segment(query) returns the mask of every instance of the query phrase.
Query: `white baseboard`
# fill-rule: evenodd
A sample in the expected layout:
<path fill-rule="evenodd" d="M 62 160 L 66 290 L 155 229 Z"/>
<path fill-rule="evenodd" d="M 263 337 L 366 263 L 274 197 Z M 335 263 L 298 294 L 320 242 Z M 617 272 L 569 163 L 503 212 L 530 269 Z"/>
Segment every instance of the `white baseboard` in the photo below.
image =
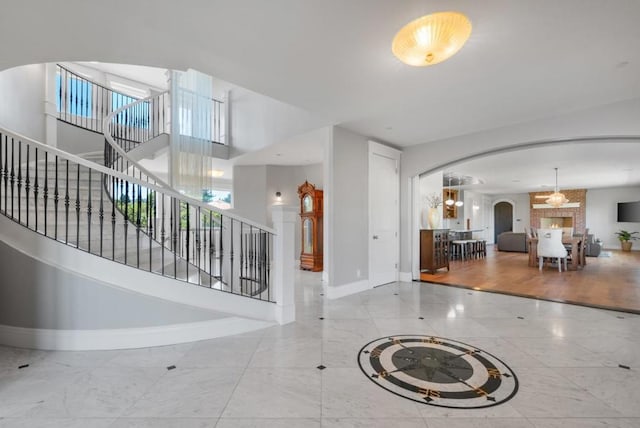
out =
<path fill-rule="evenodd" d="M 328 285 L 324 287 L 326 296 L 330 299 L 335 299 L 358 293 L 364 291 L 368 290 L 372 288 L 370 285 L 368 280 L 364 280 L 355 282 L 338 286 L 334 286 Z"/>
<path fill-rule="evenodd" d="M 214 320 L 190 323 L 138 328 L 93 330 L 62 330 L 29 328 L 0 325 L 0 343 L 16 347 L 47 350 L 73 351 L 128 349 L 170 345 L 210 339 L 253 331 L 275 325 L 274 323 L 235 317 Z"/>

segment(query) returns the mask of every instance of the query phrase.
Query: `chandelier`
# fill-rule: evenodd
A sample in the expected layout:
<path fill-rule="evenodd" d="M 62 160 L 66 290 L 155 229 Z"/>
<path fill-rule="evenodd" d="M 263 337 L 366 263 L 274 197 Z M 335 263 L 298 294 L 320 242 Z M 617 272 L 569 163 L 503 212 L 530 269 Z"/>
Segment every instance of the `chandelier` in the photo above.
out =
<path fill-rule="evenodd" d="M 407 24 L 399 30 L 392 42 L 392 51 L 395 56 L 406 64 L 414 66 L 425 66 L 437 64 L 449 58 L 459 51 L 470 36 L 472 27 L 468 17 L 458 12 L 438 12 L 417 19 Z"/>
<path fill-rule="evenodd" d="M 555 208 L 558 208 L 564 204 L 569 202 L 565 195 L 559 192 L 558 181 L 558 168 L 555 168 L 555 174 L 556 178 L 555 185 L 555 191 L 546 199 L 545 203 Z"/>

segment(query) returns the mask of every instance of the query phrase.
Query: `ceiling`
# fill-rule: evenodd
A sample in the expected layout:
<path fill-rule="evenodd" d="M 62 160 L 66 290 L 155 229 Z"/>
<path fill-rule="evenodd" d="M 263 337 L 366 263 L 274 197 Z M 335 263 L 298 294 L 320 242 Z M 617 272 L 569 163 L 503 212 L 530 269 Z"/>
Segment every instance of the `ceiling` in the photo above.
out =
<path fill-rule="evenodd" d="M 465 184 L 462 188 L 488 194 L 495 194 L 552 191 L 555 185 L 555 172 L 554 168 L 558 167 L 558 182 L 560 189 L 592 188 L 603 188 L 627 186 L 636 186 L 640 184 L 640 170 L 637 165 L 640 148 L 637 143 L 627 142 L 592 142 L 588 143 L 556 145 L 504 153 L 458 164 L 445 171 L 445 175 L 473 177 L 480 184 Z"/>
<path fill-rule="evenodd" d="M 530 121 L 640 96 L 640 0 L 447 0 L 273 0 L 268 2 L 261 0 L 154 0 L 112 0 L 108 8 L 82 0 L 67 0 L 64 7 L 46 0 L 4 0 L 0 23 L 0 37 L 11 42 L 0 44 L 0 69 L 24 64 L 63 60 L 79 60 L 135 64 L 174 69 L 194 68 L 216 77 L 316 114 L 330 125 L 337 124 L 371 138 L 403 147 Z M 469 41 L 452 59 L 431 67 L 414 68 L 401 63 L 391 53 L 391 39 L 404 24 L 427 13 L 454 9 L 467 15 L 474 27 Z M 529 162 L 511 153 L 522 183 Z M 590 160 L 586 150 L 570 157 L 577 165 Z M 561 170 L 561 183 L 570 177 L 569 164 Z M 532 177 L 530 184 L 545 184 L 540 177 Z M 507 183 L 507 177 L 495 181 Z"/>

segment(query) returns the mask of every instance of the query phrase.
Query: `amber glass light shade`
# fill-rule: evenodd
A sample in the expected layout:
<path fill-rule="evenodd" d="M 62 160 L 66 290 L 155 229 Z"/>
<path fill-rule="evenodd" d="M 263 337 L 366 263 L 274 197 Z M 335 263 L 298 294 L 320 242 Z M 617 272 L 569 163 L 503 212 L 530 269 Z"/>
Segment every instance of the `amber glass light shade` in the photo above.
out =
<path fill-rule="evenodd" d="M 440 12 L 421 17 L 405 25 L 395 36 L 392 43 L 392 53 L 406 64 L 414 66 L 425 66 L 437 64 L 449 58 L 459 51 L 468 39 L 471 33 L 472 27 L 471 23 L 466 16 L 458 12 Z"/>

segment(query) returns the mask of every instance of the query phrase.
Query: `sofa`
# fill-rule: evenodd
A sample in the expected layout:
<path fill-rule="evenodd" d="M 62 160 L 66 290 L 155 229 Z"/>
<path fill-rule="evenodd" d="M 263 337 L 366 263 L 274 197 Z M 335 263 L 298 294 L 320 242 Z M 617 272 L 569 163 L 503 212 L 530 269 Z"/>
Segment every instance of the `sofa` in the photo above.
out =
<path fill-rule="evenodd" d="M 497 246 L 499 251 L 522 252 L 528 252 L 527 243 L 527 237 L 526 233 L 504 232 L 499 234 L 497 238 Z"/>

